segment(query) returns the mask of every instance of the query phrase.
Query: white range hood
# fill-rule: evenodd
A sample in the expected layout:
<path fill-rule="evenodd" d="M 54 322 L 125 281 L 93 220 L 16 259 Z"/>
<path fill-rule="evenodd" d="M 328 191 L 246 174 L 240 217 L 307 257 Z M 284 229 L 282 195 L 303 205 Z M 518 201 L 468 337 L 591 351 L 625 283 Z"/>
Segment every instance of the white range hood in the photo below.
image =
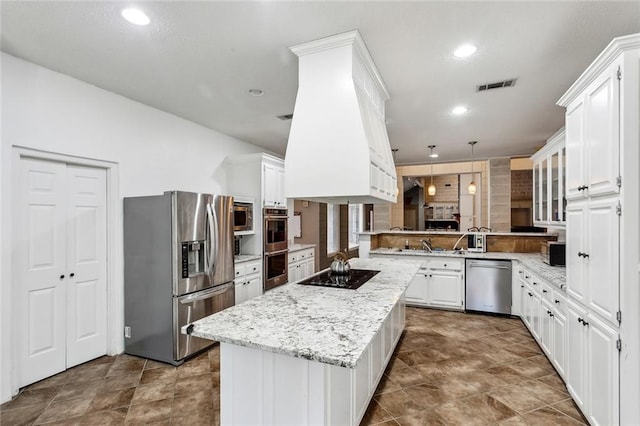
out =
<path fill-rule="evenodd" d="M 389 98 L 387 90 L 358 31 L 353 31 L 294 46 L 289 49 L 299 57 L 299 85 L 285 158 L 285 197 L 336 204 L 379 203 L 396 202 L 397 192 L 396 173 L 385 124 L 385 101 Z"/>

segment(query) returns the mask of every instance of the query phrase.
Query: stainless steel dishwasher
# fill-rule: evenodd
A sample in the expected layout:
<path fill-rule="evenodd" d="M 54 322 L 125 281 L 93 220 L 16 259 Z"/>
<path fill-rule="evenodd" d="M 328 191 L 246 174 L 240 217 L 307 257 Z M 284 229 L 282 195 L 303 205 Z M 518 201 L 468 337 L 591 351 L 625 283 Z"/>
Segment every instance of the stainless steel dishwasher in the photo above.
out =
<path fill-rule="evenodd" d="M 512 267 L 511 260 L 466 259 L 466 275 L 465 296 L 466 310 L 504 314 L 511 314 L 512 296 Z"/>

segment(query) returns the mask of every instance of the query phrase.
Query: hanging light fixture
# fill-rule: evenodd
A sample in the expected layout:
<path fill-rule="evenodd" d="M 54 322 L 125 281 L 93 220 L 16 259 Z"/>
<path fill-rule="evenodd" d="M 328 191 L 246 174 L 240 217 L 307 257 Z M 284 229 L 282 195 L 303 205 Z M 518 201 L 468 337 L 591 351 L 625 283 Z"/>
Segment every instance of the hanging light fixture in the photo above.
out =
<path fill-rule="evenodd" d="M 433 196 L 436 194 L 436 188 L 434 184 L 433 183 L 433 158 L 437 157 L 437 154 L 434 154 L 433 149 L 437 146 L 433 145 L 429 145 L 428 147 L 431 151 L 430 155 L 431 161 L 431 182 L 428 188 L 428 195 Z"/>
<path fill-rule="evenodd" d="M 476 185 L 473 179 L 474 179 L 474 165 L 473 161 L 474 157 L 474 145 L 477 144 L 477 141 L 471 141 L 467 143 L 472 146 L 471 147 L 471 152 L 472 172 L 472 179 L 468 186 L 468 193 L 472 195 L 476 195 Z"/>

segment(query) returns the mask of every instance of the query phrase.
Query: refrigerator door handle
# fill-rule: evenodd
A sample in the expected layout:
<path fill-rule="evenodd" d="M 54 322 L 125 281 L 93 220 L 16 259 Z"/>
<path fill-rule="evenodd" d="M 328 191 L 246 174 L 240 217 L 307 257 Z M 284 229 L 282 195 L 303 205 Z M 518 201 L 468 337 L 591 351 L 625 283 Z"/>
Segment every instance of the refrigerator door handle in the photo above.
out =
<path fill-rule="evenodd" d="M 208 299 L 226 292 L 235 284 L 231 281 L 230 283 L 220 286 L 214 288 L 209 290 L 202 291 L 192 295 L 180 298 L 179 300 L 181 304 L 189 304 L 194 302 Z"/>
<path fill-rule="evenodd" d="M 207 264 L 206 269 L 211 283 L 215 282 L 213 279 L 215 267 L 215 260 L 217 255 L 218 249 L 218 245 L 216 231 L 217 221 L 213 210 L 210 203 L 206 205 L 208 228 L 208 240 L 206 245 L 209 247 L 207 258 Z"/>

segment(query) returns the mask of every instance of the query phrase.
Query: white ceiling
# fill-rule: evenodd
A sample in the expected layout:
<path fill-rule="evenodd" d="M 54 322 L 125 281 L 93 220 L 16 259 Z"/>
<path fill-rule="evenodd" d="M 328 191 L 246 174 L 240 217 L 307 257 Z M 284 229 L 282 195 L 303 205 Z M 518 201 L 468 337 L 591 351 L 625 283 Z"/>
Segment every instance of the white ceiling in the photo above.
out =
<path fill-rule="evenodd" d="M 440 163 L 470 158 L 469 140 L 477 140 L 475 158 L 530 155 L 563 124 L 563 109 L 554 104 L 598 54 L 616 36 L 640 32 L 640 2 L 326 2 L 244 2 L 137 1 L 137 5 L 151 17 L 151 25 L 137 28 L 120 18 L 120 10 L 132 2 L 48 2 L 1 1 L 2 51 L 41 65 L 284 155 L 290 124 L 275 117 L 293 112 L 297 83 L 297 59 L 288 46 L 359 28 L 392 96 L 387 103 L 387 125 L 392 147 L 398 148 L 397 164 L 426 163 L 429 144 L 436 145 Z M 479 53 L 465 60 L 453 59 L 451 51 L 465 41 L 479 45 Z M 476 85 L 517 77 L 516 87 L 477 93 Z M 448 111 L 458 103 L 470 107 L 467 116 L 453 117 Z M 263 89 L 263 97 L 251 97 L 247 90 L 254 88 Z"/>

